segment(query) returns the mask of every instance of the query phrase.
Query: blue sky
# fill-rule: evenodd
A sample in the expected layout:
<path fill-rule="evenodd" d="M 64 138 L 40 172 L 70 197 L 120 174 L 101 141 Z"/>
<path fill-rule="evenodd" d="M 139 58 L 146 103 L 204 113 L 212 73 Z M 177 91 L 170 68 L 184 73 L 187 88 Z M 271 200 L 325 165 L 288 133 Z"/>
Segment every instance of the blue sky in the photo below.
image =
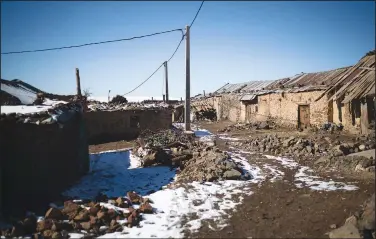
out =
<path fill-rule="evenodd" d="M 273 80 L 294 75 L 301 72 L 316 72 L 355 64 L 365 53 L 375 48 L 375 2 L 367 2 L 247 2 L 205 2 L 191 32 L 191 94 L 214 91 L 227 82 L 236 83 L 257 80 Z M 184 27 L 191 22 L 201 2 L 39 2 L 8 2 L 1 2 L 1 52 L 47 48 L 124 38 Z M 7 55 L 1 55 L 1 79 L 21 79 L 46 91 L 61 94 L 75 93 L 75 67 L 80 69 L 82 90 L 88 88 L 96 96 L 106 96 L 109 89 L 114 94 L 123 94 L 132 89 L 149 76 L 161 63 L 169 58 L 181 38 L 181 33 L 175 32 L 162 35 L 130 41 L 48 52 Z M 185 42 L 169 64 L 169 89 L 171 98 L 185 95 Z M 130 96 L 161 96 L 163 92 L 163 68 Z"/>

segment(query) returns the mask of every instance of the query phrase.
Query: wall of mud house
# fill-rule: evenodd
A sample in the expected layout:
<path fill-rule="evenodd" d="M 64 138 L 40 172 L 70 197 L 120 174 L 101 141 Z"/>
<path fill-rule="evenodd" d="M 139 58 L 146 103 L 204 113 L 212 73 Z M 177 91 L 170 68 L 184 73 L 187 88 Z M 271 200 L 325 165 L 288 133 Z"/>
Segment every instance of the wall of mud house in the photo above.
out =
<path fill-rule="evenodd" d="M 222 95 L 218 101 L 218 106 L 219 110 L 218 119 L 227 120 L 229 120 L 233 122 L 244 122 L 245 120 L 245 105 L 240 101 L 241 95 L 233 94 L 225 94 L 227 95 Z"/>
<path fill-rule="evenodd" d="M 309 105 L 309 119 L 311 126 L 315 126 L 320 127 L 328 121 L 328 103 L 325 97 L 321 98 L 319 101 L 315 102 L 315 100 L 323 91 L 309 91 L 311 92 L 287 93 L 274 93 L 258 96 L 258 105 L 259 103 L 258 112 L 258 120 L 265 120 L 268 118 L 275 120 L 276 124 L 289 127 L 296 127 L 298 124 L 298 109 L 299 105 Z"/>
<path fill-rule="evenodd" d="M 77 114 L 68 122 L 61 127 L 57 123 L 49 124 L 37 124 L 18 122 L 13 118 L 11 119 L 2 116 L 0 124 L 1 140 L 0 148 L 1 160 L 0 171 L 1 177 L 0 194 L 3 212 L 6 216 L 10 211 L 13 215 L 18 213 L 25 215 L 26 210 L 32 210 L 41 206 L 45 206 L 57 197 L 65 189 L 79 179 L 79 177 L 89 170 L 89 164 L 88 145 L 83 138 L 85 134 L 81 115 Z"/>
<path fill-rule="evenodd" d="M 246 123 L 250 123 L 263 120 L 264 119 L 263 117 L 259 115 L 258 107 L 259 107 L 258 103 L 258 99 L 256 96 L 256 98 L 252 100 L 242 101 L 242 103 L 245 107 L 245 121 Z"/>
<path fill-rule="evenodd" d="M 162 129 L 167 129 L 171 127 L 172 123 L 172 111 L 167 109 L 159 110 L 146 110 L 137 109 L 133 110 L 105 111 L 99 111 L 87 112 L 85 116 L 87 128 L 89 144 L 96 144 L 120 140 L 126 140 L 135 139 L 142 131 L 147 130 L 156 131 Z"/>
<path fill-rule="evenodd" d="M 340 102 L 344 99 L 342 98 L 334 102 L 333 112 L 333 122 L 337 124 L 342 123 L 344 130 L 350 133 L 357 134 L 361 133 L 366 134 L 370 133 L 373 129 L 369 129 L 369 124 L 373 121 L 375 121 L 375 116 L 374 114 L 375 110 L 374 101 L 372 97 L 368 97 L 361 100 L 354 100 L 348 103 L 344 104 Z"/>

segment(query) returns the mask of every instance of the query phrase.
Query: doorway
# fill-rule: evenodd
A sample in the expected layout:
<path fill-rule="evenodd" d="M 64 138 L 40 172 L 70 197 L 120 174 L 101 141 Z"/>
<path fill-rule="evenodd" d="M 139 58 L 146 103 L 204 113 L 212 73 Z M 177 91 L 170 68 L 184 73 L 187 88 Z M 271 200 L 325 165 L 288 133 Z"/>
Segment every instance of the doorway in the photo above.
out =
<path fill-rule="evenodd" d="M 298 108 L 298 127 L 302 129 L 308 128 L 310 125 L 310 110 L 309 105 L 299 105 Z"/>

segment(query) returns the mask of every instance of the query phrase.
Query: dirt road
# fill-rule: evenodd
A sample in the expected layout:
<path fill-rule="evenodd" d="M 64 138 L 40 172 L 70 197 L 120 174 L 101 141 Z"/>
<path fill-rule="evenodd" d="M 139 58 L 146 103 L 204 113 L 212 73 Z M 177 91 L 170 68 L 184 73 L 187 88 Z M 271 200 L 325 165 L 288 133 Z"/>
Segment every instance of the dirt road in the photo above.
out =
<path fill-rule="evenodd" d="M 343 224 L 346 218 L 359 209 L 361 204 L 374 193 L 374 180 L 370 179 L 341 177 L 340 173 L 319 173 L 307 170 L 311 175 L 310 180 L 301 180 L 306 182 L 301 185 L 297 178 L 304 170 L 303 166 L 292 167 L 291 164 L 271 158 L 268 159 L 255 154 L 240 153 L 243 157 L 247 158 L 250 164 L 257 165 L 269 173 L 268 180 L 258 186 L 252 186 L 253 195 L 248 196 L 244 195 L 244 202 L 236 208 L 236 211 L 228 212 L 230 217 L 228 224 L 225 228 L 219 231 L 213 231 L 207 226 L 203 226 L 198 233 L 191 235 L 195 237 L 212 238 L 244 238 L 249 237 L 258 238 L 262 237 L 267 238 L 314 238 L 323 238 L 327 237 L 326 233 Z M 243 136 L 249 136 L 250 132 L 235 132 L 235 134 L 229 133 L 227 140 L 218 139 L 217 142 L 222 150 L 235 151 L 224 143 L 234 135 L 239 139 Z M 225 122 L 220 124 L 204 124 L 200 126 L 214 133 L 226 124 Z M 343 190 L 345 184 L 356 186 L 358 190 Z M 330 188 L 329 184 L 334 181 L 341 182 L 331 189 L 333 191 L 325 191 Z M 315 186 L 308 185 L 317 179 Z M 306 132 L 294 132 L 301 135 Z M 281 130 L 281 134 L 288 133 Z M 263 134 L 258 130 L 257 134 Z M 271 133 L 266 130 L 265 134 Z"/>

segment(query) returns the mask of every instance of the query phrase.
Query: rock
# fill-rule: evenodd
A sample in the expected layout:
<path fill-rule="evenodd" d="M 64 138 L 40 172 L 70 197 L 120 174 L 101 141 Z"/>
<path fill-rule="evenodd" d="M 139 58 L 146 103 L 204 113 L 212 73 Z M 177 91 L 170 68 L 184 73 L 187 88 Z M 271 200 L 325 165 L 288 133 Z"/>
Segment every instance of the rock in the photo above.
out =
<path fill-rule="evenodd" d="M 331 229 L 336 229 L 337 227 L 337 225 L 335 224 L 333 224 L 331 225 L 330 226 Z"/>
<path fill-rule="evenodd" d="M 370 230 L 374 231 L 375 229 L 375 195 L 374 193 L 370 200 L 367 202 L 363 212 L 359 221 L 359 227 L 363 230 Z"/>
<path fill-rule="evenodd" d="M 227 170 L 223 175 L 223 178 L 230 180 L 237 180 L 241 178 L 241 173 L 238 171 L 234 169 L 229 169 L 231 170 Z"/>
<path fill-rule="evenodd" d="M 360 146 L 358 147 L 360 151 L 364 151 L 366 148 L 366 147 L 363 143 L 362 145 L 358 145 Z"/>
<path fill-rule="evenodd" d="M 140 210 L 141 212 L 147 214 L 151 214 L 153 213 L 153 209 L 151 205 L 147 202 L 146 202 L 142 204 L 141 203 Z"/>
<path fill-rule="evenodd" d="M 73 201 L 69 201 L 64 203 L 64 207 L 62 211 L 63 214 L 67 216 L 69 220 L 72 220 L 82 209 L 78 204 L 71 202 Z"/>
<path fill-rule="evenodd" d="M 89 212 L 85 209 L 83 210 L 82 210 L 74 217 L 74 221 L 81 222 L 90 220 L 90 216 Z"/>
<path fill-rule="evenodd" d="M 95 204 L 96 205 L 90 207 L 89 212 L 90 215 L 95 216 L 96 216 L 99 211 L 101 208 L 100 204 L 99 203 Z"/>
<path fill-rule="evenodd" d="M 127 192 L 127 196 L 131 202 L 131 203 L 135 203 L 138 204 L 142 202 L 142 197 L 135 192 L 134 191 L 132 192 Z"/>
<path fill-rule="evenodd" d="M 376 170 L 375 171 L 375 166 L 371 166 L 365 169 L 367 170 L 365 171 L 370 172 L 375 172 Z"/>
<path fill-rule="evenodd" d="M 65 230 L 68 231 L 72 231 L 73 229 L 73 228 L 72 224 L 66 222 L 62 222 L 54 221 L 52 226 L 51 229 L 53 231 L 61 231 Z"/>
<path fill-rule="evenodd" d="M 83 230 L 89 231 L 91 228 L 91 223 L 89 222 L 81 222 L 80 224 Z"/>
<path fill-rule="evenodd" d="M 50 230 L 51 229 L 53 225 L 53 221 L 50 219 L 44 219 L 46 220 L 42 220 L 38 222 L 37 223 L 37 232 L 42 232 L 46 230 Z"/>
<path fill-rule="evenodd" d="M 46 219 L 61 220 L 65 219 L 63 214 L 59 209 L 55 208 L 51 208 L 46 212 L 45 217 Z"/>
<path fill-rule="evenodd" d="M 346 224 L 339 228 L 334 230 L 329 233 L 329 238 L 361 238 L 360 234 L 359 234 L 358 230 L 354 225 L 349 223 L 350 224 Z"/>
<path fill-rule="evenodd" d="M 357 166 L 356 164 L 355 171 L 357 172 L 361 171 L 365 171 L 367 169 L 363 168 L 364 167 L 360 164 L 358 164 Z"/>
<path fill-rule="evenodd" d="M 355 226 L 357 226 L 357 219 L 354 215 L 346 219 L 345 224 L 351 224 Z"/>
<path fill-rule="evenodd" d="M 108 221 L 109 219 L 109 217 L 107 211 L 100 210 L 97 214 L 98 221 L 99 220 L 104 221 Z"/>
<path fill-rule="evenodd" d="M 232 169 L 238 168 L 237 167 L 237 166 L 234 161 L 230 160 L 232 161 L 229 160 L 228 160 L 224 161 L 224 162 L 226 169 L 229 169 L 227 170 Z"/>
<path fill-rule="evenodd" d="M 269 125 L 265 122 L 261 122 L 257 127 L 257 129 L 269 129 L 270 128 Z"/>
<path fill-rule="evenodd" d="M 128 201 L 126 201 L 121 197 L 120 197 L 116 199 L 116 206 L 117 206 L 121 208 L 128 208 L 129 206 L 127 202 Z"/>
<path fill-rule="evenodd" d="M 52 238 L 52 236 L 54 232 L 51 230 L 47 230 L 42 233 L 42 234 L 44 238 Z"/>
<path fill-rule="evenodd" d="M 324 156 L 320 158 L 314 162 L 315 166 L 317 164 L 321 164 L 330 162 L 330 157 L 326 156 Z"/>

